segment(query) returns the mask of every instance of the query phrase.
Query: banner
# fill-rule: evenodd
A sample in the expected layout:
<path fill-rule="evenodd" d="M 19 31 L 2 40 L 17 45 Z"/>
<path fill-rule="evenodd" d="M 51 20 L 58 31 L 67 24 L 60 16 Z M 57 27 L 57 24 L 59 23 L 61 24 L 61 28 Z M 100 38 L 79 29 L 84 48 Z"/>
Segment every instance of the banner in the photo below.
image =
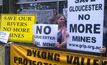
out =
<path fill-rule="evenodd" d="M 84 54 L 69 52 L 65 51 L 53 50 L 41 48 L 32 47 L 19 45 L 15 44 L 11 44 L 10 47 L 10 57 L 11 55 L 10 61 L 10 65 L 101 65 L 100 63 L 103 63 L 101 64 L 103 65 L 107 65 L 107 57 L 102 57 L 102 62 L 100 60 L 101 58 L 99 56 Z"/>
<path fill-rule="evenodd" d="M 55 45 L 57 42 L 57 35 L 58 29 L 58 25 L 52 24 L 35 24 L 34 27 L 34 34 L 33 32 L 34 36 L 34 41 L 37 46 L 42 47 L 55 47 Z"/>
<path fill-rule="evenodd" d="M 0 65 L 4 65 L 4 57 L 5 53 L 4 55 L 5 47 L 2 45 L 0 45 Z"/>
<path fill-rule="evenodd" d="M 68 39 L 67 46 L 68 49 L 72 49 L 77 50 L 89 52 L 95 52 L 99 53 L 100 51 L 98 50 L 102 47 L 103 41 L 103 29 L 104 13 L 104 0 L 68 0 L 68 16 L 67 20 L 68 18 L 67 23 L 68 21 L 67 26 L 67 31 L 69 32 L 69 36 L 70 38 Z"/>
<path fill-rule="evenodd" d="M 33 40 L 33 25 L 35 21 L 36 23 L 36 17 L 34 15 L 20 14 L 2 14 L 1 17 L 1 31 L 5 31 L 10 32 L 9 42 L 10 41 L 20 42 L 24 42 L 31 43 Z"/>

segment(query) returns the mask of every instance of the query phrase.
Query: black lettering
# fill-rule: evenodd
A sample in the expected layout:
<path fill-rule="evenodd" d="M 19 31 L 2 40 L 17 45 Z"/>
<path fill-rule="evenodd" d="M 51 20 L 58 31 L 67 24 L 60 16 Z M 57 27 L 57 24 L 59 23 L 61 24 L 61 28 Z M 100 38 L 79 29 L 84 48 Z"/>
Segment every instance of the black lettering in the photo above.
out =
<path fill-rule="evenodd" d="M 40 45 L 40 42 L 36 41 L 35 42 L 37 46 Z"/>
<path fill-rule="evenodd" d="M 48 46 L 52 47 L 55 46 L 55 43 L 49 43 L 43 42 L 43 46 L 47 46 L 50 47 Z"/>
<path fill-rule="evenodd" d="M 89 33 L 87 32 L 92 33 L 92 25 L 90 24 L 86 24 L 86 33 Z"/>
<path fill-rule="evenodd" d="M 93 63 L 93 65 L 99 65 L 99 60 L 94 60 Z"/>
<path fill-rule="evenodd" d="M 36 61 L 33 61 L 31 65 L 36 65 Z"/>
<path fill-rule="evenodd" d="M 97 34 L 99 33 L 100 35 L 100 24 L 94 24 L 94 33 L 98 33 Z"/>
<path fill-rule="evenodd" d="M 46 34 L 50 34 L 51 32 L 51 27 L 50 26 L 46 26 L 45 28 L 44 26 L 44 33 Z"/>
<path fill-rule="evenodd" d="M 30 17 L 18 17 L 18 20 L 23 21 L 31 21 L 32 18 Z"/>
<path fill-rule="evenodd" d="M 7 26 L 27 26 L 27 22 L 7 22 L 7 24 L 6 22 Z"/>
<path fill-rule="evenodd" d="M 19 64 L 22 64 L 22 58 L 18 58 L 19 62 Z"/>
<path fill-rule="evenodd" d="M 78 27 L 78 32 L 83 33 L 85 29 L 85 28 L 83 24 L 79 24 Z"/>
<path fill-rule="evenodd" d="M 78 15 L 78 20 L 81 20 L 79 19 L 83 20 L 84 19 L 83 15 Z"/>
<path fill-rule="evenodd" d="M 46 59 L 46 52 L 42 52 L 42 58 L 45 59 Z"/>
<path fill-rule="evenodd" d="M 16 57 L 14 57 L 14 63 L 17 63 L 18 58 Z"/>
<path fill-rule="evenodd" d="M 5 20 L 16 20 L 16 17 L 10 17 L 6 16 L 8 17 L 4 17 Z"/>
<path fill-rule="evenodd" d="M 94 37 L 92 37 L 92 41 L 90 42 L 95 43 L 96 43 L 96 38 Z"/>
<path fill-rule="evenodd" d="M 80 0 L 80 4 L 81 2 L 85 2 L 85 0 L 81 0 Z M 87 1 L 89 0 L 86 0 Z"/>
<path fill-rule="evenodd" d="M 70 29 L 69 27 L 71 33 L 72 32 L 77 32 L 77 24 L 74 24 L 74 27 L 73 24 L 70 24 Z"/>
<path fill-rule="evenodd" d="M 72 6 L 70 6 L 69 9 L 70 12 L 74 12 L 74 7 Z"/>
<path fill-rule="evenodd" d="M 96 38 L 95 37 L 83 36 L 72 36 L 72 41 L 84 42 L 91 43 L 89 42 L 93 43 L 96 43 Z"/>
<path fill-rule="evenodd" d="M 88 14 L 83 15 L 85 14 L 80 15 L 79 13 L 78 18 L 78 20 L 89 20 L 90 19 L 90 15 Z"/>
<path fill-rule="evenodd" d="M 72 64 L 73 56 L 68 56 L 66 57 L 67 61 L 68 64 Z"/>
<path fill-rule="evenodd" d="M 38 25 L 36 29 L 36 34 L 39 34 L 37 33 L 42 34 L 42 26 L 39 27 Z"/>
<path fill-rule="evenodd" d="M 75 0 L 75 3 L 82 3 L 83 2 L 84 3 L 90 1 L 88 0 Z M 92 1 L 94 0 L 90 0 Z"/>
<path fill-rule="evenodd" d="M 28 17 L 28 21 L 31 21 L 32 19 L 32 17 Z"/>
<path fill-rule="evenodd" d="M 36 52 L 38 51 L 34 50 L 33 49 L 33 54 L 35 58 L 36 56 Z"/>
<path fill-rule="evenodd" d="M 95 0 L 91 0 L 91 2 L 95 2 Z"/>
<path fill-rule="evenodd" d="M 76 36 L 72 36 L 72 41 L 80 41 L 80 37 Z"/>
<path fill-rule="evenodd" d="M 28 61 L 25 57 L 23 60 L 23 65 L 27 65 Z"/>
<path fill-rule="evenodd" d="M 38 65 L 42 65 L 42 62 L 39 61 L 37 64 Z"/>
<path fill-rule="evenodd" d="M 48 63 L 44 63 L 44 65 L 48 65 Z"/>
<path fill-rule="evenodd" d="M 24 34 L 18 34 L 12 33 L 11 32 L 10 37 L 19 38 L 23 38 L 24 36 Z"/>
<path fill-rule="evenodd" d="M 84 24 L 86 25 L 82 24 L 70 24 L 70 29 L 69 27 L 70 32 L 75 33 L 79 32 L 80 33 L 91 33 L 100 34 L 100 24 L 93 24 L 95 25 L 89 24 Z"/>
<path fill-rule="evenodd" d="M 107 65 L 107 61 L 103 61 L 102 64 L 103 65 Z"/>
<path fill-rule="evenodd" d="M 79 3 L 79 0 L 75 0 L 75 3 Z"/>
<path fill-rule="evenodd" d="M 75 57 L 73 63 L 75 65 L 80 65 L 79 62 L 79 57 Z"/>
<path fill-rule="evenodd" d="M 60 55 L 59 54 L 55 54 L 54 57 L 54 58 L 55 61 L 59 61 L 60 63 Z"/>
<path fill-rule="evenodd" d="M 31 30 L 28 28 L 13 28 L 13 31 L 16 32 L 29 32 Z"/>
<path fill-rule="evenodd" d="M 88 37 L 82 37 L 82 36 L 79 38 L 81 42 L 86 42 L 86 38 Z"/>
<path fill-rule="evenodd" d="M 87 65 L 90 65 L 90 59 L 87 59 Z"/>
<path fill-rule="evenodd" d="M 48 58 L 49 60 L 53 60 L 53 53 L 48 53 Z"/>
<path fill-rule="evenodd" d="M 99 4 L 99 10 L 102 10 L 102 4 Z"/>
<path fill-rule="evenodd" d="M 89 2 L 94 2 L 96 0 L 79 0 L 79 3 L 81 3 L 84 2 L 82 3 Z"/>
<path fill-rule="evenodd" d="M 22 64 L 22 58 L 16 57 L 14 57 L 14 62 L 18 64 Z"/>
<path fill-rule="evenodd" d="M 87 5 L 81 5 L 73 6 L 69 6 L 69 12 L 80 12 L 89 11 L 93 11 L 102 10 L 103 8 L 102 9 L 102 4 L 91 4 Z M 85 20 L 89 20 L 90 19 L 90 15 L 89 14 L 83 15 L 84 14 L 77 16 L 79 17 L 83 17 L 81 18 L 80 19 Z M 79 0 L 74 1 L 77 2 Z M 87 2 L 85 0 L 83 1 Z M 78 3 L 80 3 L 79 1 Z M 77 19 L 79 20 L 79 18 Z M 93 1 L 94 3 L 94 0 Z"/>
<path fill-rule="evenodd" d="M 41 58 L 40 50 L 39 52 L 38 50 L 37 57 L 40 58 Z"/>
<path fill-rule="evenodd" d="M 31 56 L 32 54 L 31 50 L 29 49 L 27 49 L 27 56 Z"/>
<path fill-rule="evenodd" d="M 88 14 L 87 13 L 84 17 L 85 20 L 89 20 L 90 19 L 90 15 Z"/>
<path fill-rule="evenodd" d="M 3 31 L 11 31 L 11 28 L 7 27 L 3 27 Z"/>
<path fill-rule="evenodd" d="M 90 37 L 86 37 L 86 42 L 90 43 Z"/>

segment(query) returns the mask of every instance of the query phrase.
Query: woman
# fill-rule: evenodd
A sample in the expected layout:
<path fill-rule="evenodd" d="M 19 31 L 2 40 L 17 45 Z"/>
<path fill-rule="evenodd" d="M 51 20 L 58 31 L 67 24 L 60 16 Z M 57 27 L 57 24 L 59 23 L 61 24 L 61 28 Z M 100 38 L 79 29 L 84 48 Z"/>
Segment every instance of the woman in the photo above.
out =
<path fill-rule="evenodd" d="M 55 46 L 58 48 L 66 48 L 66 45 L 68 34 L 66 30 L 66 24 L 65 26 L 66 21 L 65 23 L 65 17 L 63 15 L 59 14 L 56 16 L 56 21 L 55 19 L 56 23 L 57 25 L 58 23 L 58 33 L 57 42 Z"/>

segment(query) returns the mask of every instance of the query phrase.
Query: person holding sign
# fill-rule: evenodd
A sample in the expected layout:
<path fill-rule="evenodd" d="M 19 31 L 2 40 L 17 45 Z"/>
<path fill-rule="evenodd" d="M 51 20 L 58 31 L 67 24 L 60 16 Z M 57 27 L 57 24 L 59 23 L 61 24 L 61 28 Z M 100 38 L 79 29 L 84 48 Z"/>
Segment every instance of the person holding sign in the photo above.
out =
<path fill-rule="evenodd" d="M 60 48 L 66 48 L 66 45 L 68 34 L 66 30 L 65 19 L 65 17 L 63 15 L 59 14 L 57 15 L 55 21 L 57 25 L 58 23 L 58 33 L 56 34 L 58 34 L 57 38 L 57 42 L 55 46 L 55 47 Z"/>
<path fill-rule="evenodd" d="M 104 47 L 100 48 L 100 52 L 102 53 L 105 53 L 107 57 L 107 31 L 104 35 L 103 46 Z"/>
<path fill-rule="evenodd" d="M 103 39 L 103 46 L 104 47 L 100 48 L 100 52 L 105 54 L 107 57 L 107 24 L 105 20 L 104 22 L 104 26 Z"/>

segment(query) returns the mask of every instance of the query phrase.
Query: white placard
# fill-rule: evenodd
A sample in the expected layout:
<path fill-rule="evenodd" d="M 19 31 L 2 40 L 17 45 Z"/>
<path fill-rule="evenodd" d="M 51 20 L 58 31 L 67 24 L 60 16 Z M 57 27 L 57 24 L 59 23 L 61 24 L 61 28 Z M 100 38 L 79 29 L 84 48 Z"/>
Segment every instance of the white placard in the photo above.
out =
<path fill-rule="evenodd" d="M 35 24 L 34 27 L 34 34 L 33 32 L 34 36 L 34 42 L 35 42 L 37 46 L 42 47 L 55 47 L 55 43 L 57 43 L 57 35 L 58 29 L 58 25 L 52 24 Z"/>
<path fill-rule="evenodd" d="M 69 38 L 67 42 L 67 49 L 70 49 L 82 51 L 93 52 L 98 52 L 99 54 L 99 48 L 103 47 L 102 46 L 103 40 L 103 21 L 104 17 L 103 19 L 104 15 L 104 0 L 68 0 L 68 10 L 67 29 L 69 33 Z"/>
<path fill-rule="evenodd" d="M 9 32 L 4 32 L 0 31 L 0 41 L 4 43 L 7 43 L 9 38 Z"/>

